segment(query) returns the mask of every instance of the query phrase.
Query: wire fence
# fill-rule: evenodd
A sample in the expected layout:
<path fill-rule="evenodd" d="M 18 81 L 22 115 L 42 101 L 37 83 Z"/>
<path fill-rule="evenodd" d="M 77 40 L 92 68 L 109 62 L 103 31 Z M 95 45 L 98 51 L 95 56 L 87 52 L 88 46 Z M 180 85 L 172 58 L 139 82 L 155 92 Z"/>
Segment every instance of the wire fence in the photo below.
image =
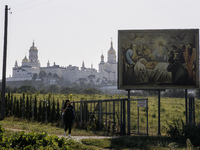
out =
<path fill-rule="evenodd" d="M 200 122 L 200 100 L 196 99 L 191 104 L 188 99 L 187 106 L 187 112 L 184 98 L 176 98 L 170 101 L 166 98 L 161 98 L 160 118 L 160 122 L 159 120 L 158 99 L 154 97 L 154 98 L 122 99 L 93 100 L 87 100 L 73 101 L 72 104 L 75 109 L 75 116 L 74 127 L 76 128 L 94 131 L 102 131 L 105 133 L 122 134 L 120 135 L 129 134 L 157 134 L 161 130 L 162 134 L 166 129 L 168 124 L 172 121 L 176 119 L 181 119 L 185 122 L 192 120 L 194 124 L 195 122 Z M 45 123 L 53 123 L 60 127 L 63 127 L 63 123 L 62 110 L 64 104 L 64 100 L 61 102 L 57 100 L 52 99 L 38 100 L 36 95 L 34 97 L 27 95 L 23 94 L 23 96 L 19 98 L 14 97 L 9 93 L 5 98 L 5 116 L 12 116 Z M 140 102 L 145 101 L 145 104 Z"/>

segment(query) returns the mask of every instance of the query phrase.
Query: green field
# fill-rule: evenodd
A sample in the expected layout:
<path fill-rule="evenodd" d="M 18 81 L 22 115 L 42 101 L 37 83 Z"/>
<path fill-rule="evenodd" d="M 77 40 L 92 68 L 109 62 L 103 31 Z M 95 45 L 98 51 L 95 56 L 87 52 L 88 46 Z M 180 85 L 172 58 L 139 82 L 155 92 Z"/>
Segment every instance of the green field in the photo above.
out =
<path fill-rule="evenodd" d="M 186 148 L 189 142 L 181 143 L 175 142 L 166 134 L 166 130 L 170 124 L 177 120 L 182 120 L 185 122 L 185 98 L 173 98 L 161 97 L 161 132 L 161 136 L 157 136 L 158 130 L 158 97 L 148 97 L 148 124 L 149 136 L 140 135 L 136 134 L 131 134 L 131 136 L 124 136 L 120 138 L 108 139 L 86 139 L 82 140 L 82 145 L 77 146 L 76 143 L 74 149 L 96 149 L 103 148 L 126 149 L 132 149 L 133 147 L 137 149 L 169 149 L 167 148 L 176 149 L 182 149 Z M 13 137 L 14 133 L 13 129 L 16 129 L 15 132 L 18 130 L 24 130 L 28 132 L 33 131 L 37 133 L 47 133 L 51 135 L 63 135 L 63 127 L 56 127 L 56 124 L 52 123 L 43 123 L 31 120 L 22 119 L 14 117 L 6 117 L 4 120 L 0 121 L 0 124 L 2 124 L 2 127 L 6 129 L 6 137 Z M 123 95 L 91 95 L 71 94 L 67 95 L 61 94 L 48 94 L 44 95 L 40 94 L 32 95 L 31 96 L 33 99 L 36 95 L 38 101 L 48 99 L 51 101 L 56 100 L 62 105 L 63 100 L 70 99 L 73 103 L 81 100 L 85 101 L 94 100 L 117 99 L 122 99 L 127 97 Z M 137 101 L 131 101 L 131 131 L 137 133 L 138 125 L 137 127 L 138 119 L 138 112 Z M 81 130 L 77 128 L 73 128 L 72 133 L 73 136 L 84 136 L 105 135 L 105 131 L 92 131 L 88 129 L 86 130 Z M 139 123 L 140 132 L 145 134 L 146 130 L 146 108 L 140 108 L 139 111 L 140 116 Z M 197 123 L 200 122 L 200 100 L 195 99 L 195 120 Z M 22 94 L 13 94 L 13 97 L 17 97 L 15 98 L 19 100 Z M 146 97 L 132 96 L 131 99 L 147 98 Z M 118 111 L 117 106 L 119 104 L 115 103 L 116 111 Z M 110 107 L 113 107 L 112 103 L 110 103 Z M 111 115 L 108 119 L 113 119 Z M 105 104 L 101 107 L 105 108 Z M 105 119 L 105 115 L 103 118 Z"/>
<path fill-rule="evenodd" d="M 175 142 L 168 136 L 148 136 L 140 135 L 122 136 L 117 138 L 105 139 L 91 139 L 90 136 L 95 136 L 102 135 L 102 132 L 96 132 L 96 133 L 89 131 L 73 129 L 72 132 L 72 137 L 79 136 L 88 136 L 88 139 L 82 139 L 81 141 L 77 141 L 72 139 L 59 139 L 62 141 L 68 146 L 66 149 L 83 149 L 87 150 L 112 149 L 120 150 L 125 149 L 123 150 L 140 149 L 145 149 L 149 150 L 150 149 L 154 150 L 155 149 L 159 150 L 168 149 L 178 149 L 182 150 L 187 149 L 194 149 L 190 141 L 185 141 L 185 143 L 179 142 Z M 55 149 L 56 144 L 52 147 L 52 139 L 57 139 L 54 137 L 63 134 L 63 129 L 56 127 L 51 124 L 43 124 L 36 122 L 32 122 L 25 120 L 12 117 L 3 119 L 0 123 L 2 127 L 6 129 L 3 138 L 4 140 L 8 138 L 10 141 L 14 138 L 15 142 L 18 141 L 18 144 L 21 144 L 21 142 L 17 140 L 23 137 L 23 140 L 28 140 L 27 143 L 30 142 L 33 146 L 32 141 L 33 139 L 39 137 L 35 135 L 37 132 L 41 136 L 47 135 L 45 133 L 49 134 L 51 137 L 45 136 L 45 140 L 49 146 L 42 146 L 38 148 L 43 149 Z M 24 133 L 18 130 L 23 130 L 28 133 Z M 13 129 L 17 129 L 14 132 Z M 34 132 L 34 137 L 33 135 Z"/>
<path fill-rule="evenodd" d="M 166 129 L 168 126 L 168 124 L 170 124 L 175 120 L 181 120 L 186 121 L 185 112 L 185 98 L 175 98 L 161 97 L 160 120 L 160 125 L 161 134 L 165 135 L 166 133 Z M 103 95 L 95 94 L 97 95 L 75 94 L 45 94 L 47 95 L 41 94 L 34 94 L 32 95 L 27 95 L 32 98 L 33 100 L 36 95 L 38 101 L 44 100 L 57 101 L 60 103 L 60 109 L 62 105 L 64 100 L 69 99 L 73 102 L 81 101 L 99 100 L 120 99 L 127 98 L 127 96 L 125 95 Z M 131 96 L 131 100 L 132 99 L 148 98 L 148 130 L 149 135 L 157 135 L 158 131 L 158 98 L 156 97 L 147 97 L 135 96 Z M 135 132 L 134 133 L 138 131 L 138 102 L 136 101 L 131 101 L 130 105 L 131 111 L 130 109 L 131 123 L 131 132 Z M 147 121 L 146 112 L 147 108 L 141 108 L 143 107 L 139 108 L 139 125 L 140 132 L 145 133 L 146 133 L 146 129 Z M 195 120 L 196 122 L 200 122 L 200 101 L 199 99 L 195 99 Z M 120 104 L 116 102 L 115 104 L 116 122 L 120 122 Z M 111 101 L 107 107 L 107 112 L 113 112 L 113 104 Z M 93 110 L 94 112 L 93 104 L 88 104 L 88 110 L 92 112 Z M 22 94 L 13 94 L 13 97 L 16 97 L 16 99 L 20 99 L 21 96 L 22 98 Z M 108 114 L 107 119 L 109 120 L 113 120 L 113 116 Z M 103 111 L 105 112 L 106 106 L 104 102 L 102 106 Z M 74 108 L 78 111 L 80 108 L 80 103 L 79 106 Z M 103 120 L 106 120 L 106 116 L 104 114 L 103 116 Z M 27 96 L 26 94 L 25 97 Z M 38 105 L 39 107 L 39 102 Z"/>

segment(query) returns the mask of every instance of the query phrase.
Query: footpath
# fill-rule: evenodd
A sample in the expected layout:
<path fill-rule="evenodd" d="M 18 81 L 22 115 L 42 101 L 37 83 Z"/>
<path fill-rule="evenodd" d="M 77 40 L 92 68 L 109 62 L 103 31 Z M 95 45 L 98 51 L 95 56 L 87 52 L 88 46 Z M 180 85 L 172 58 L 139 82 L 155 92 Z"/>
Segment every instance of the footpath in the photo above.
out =
<path fill-rule="evenodd" d="M 112 138 L 117 138 L 117 136 L 71 136 L 71 138 L 78 140 L 78 141 L 84 139 L 99 139 Z M 59 135 L 55 135 L 61 138 L 61 137 L 70 138 L 67 136 Z"/>
<path fill-rule="evenodd" d="M 72 134 L 71 138 L 76 140 L 79 141 L 83 139 L 98 139 L 113 138 L 118 138 L 118 136 L 73 136 Z M 4 129 L 15 131 L 15 132 L 20 131 L 18 132 L 23 131 L 27 133 L 31 131 L 26 130 L 14 129 L 10 128 L 6 128 Z M 65 135 L 55 135 L 58 136 L 60 138 L 64 137 L 68 139 L 69 138 L 68 135 L 64 136 Z"/>

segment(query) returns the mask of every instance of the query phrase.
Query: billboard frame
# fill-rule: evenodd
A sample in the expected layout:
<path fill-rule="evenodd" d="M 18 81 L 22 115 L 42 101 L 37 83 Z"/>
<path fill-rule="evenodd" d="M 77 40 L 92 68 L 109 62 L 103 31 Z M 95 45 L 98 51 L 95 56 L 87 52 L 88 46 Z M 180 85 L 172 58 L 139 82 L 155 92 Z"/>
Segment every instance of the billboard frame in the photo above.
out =
<path fill-rule="evenodd" d="M 143 30 L 118 30 L 118 89 L 135 89 L 142 90 L 147 89 L 145 90 L 152 89 L 194 89 L 199 88 L 199 29 L 161 29 L 157 30 L 153 29 L 147 29 Z M 195 62 L 196 68 L 195 79 L 195 83 L 189 84 L 175 84 L 174 79 L 172 82 L 172 75 L 170 75 L 171 77 L 170 82 L 164 82 L 164 81 L 160 83 L 156 82 L 149 83 L 148 79 L 143 81 L 142 83 L 128 80 L 125 70 L 125 65 L 127 68 L 127 65 L 125 61 L 126 54 L 124 51 L 131 47 L 134 44 L 138 46 L 138 48 L 140 44 L 144 44 L 150 47 L 150 48 L 155 47 L 157 41 L 163 41 L 164 44 L 168 46 L 165 47 L 171 48 L 172 45 L 183 44 L 188 45 L 186 44 L 192 43 L 194 48 L 195 48 L 196 53 L 195 51 L 196 56 L 195 57 L 196 61 Z M 133 71 L 134 69 L 131 70 L 133 72 L 134 76 L 130 76 L 132 80 L 136 80 L 135 72 Z M 168 56 L 170 52 L 168 48 Z M 152 52 L 152 53 L 156 50 L 150 52 Z M 169 59 L 165 61 L 167 62 Z M 154 64 L 155 66 L 158 64 Z M 152 68 L 148 69 L 149 70 Z"/>

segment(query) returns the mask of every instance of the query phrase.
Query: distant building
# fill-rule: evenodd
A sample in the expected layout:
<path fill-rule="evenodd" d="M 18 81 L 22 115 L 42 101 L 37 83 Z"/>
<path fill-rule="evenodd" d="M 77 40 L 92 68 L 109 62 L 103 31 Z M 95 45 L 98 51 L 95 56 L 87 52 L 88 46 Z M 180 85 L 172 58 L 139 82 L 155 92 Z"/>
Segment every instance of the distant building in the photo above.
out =
<path fill-rule="evenodd" d="M 40 70 L 40 63 L 38 59 L 38 52 L 37 47 L 34 46 L 34 41 L 33 44 L 30 48 L 29 53 L 29 59 L 27 59 L 26 55 L 22 61 L 22 65 L 20 66 L 18 66 L 18 62 L 16 61 L 14 66 L 13 69 L 13 74 L 11 78 L 7 78 L 7 81 L 19 81 L 28 80 L 32 80 L 33 74 L 39 74 Z"/>
<path fill-rule="evenodd" d="M 116 83 L 117 79 L 117 69 L 116 52 L 113 47 L 113 43 L 111 39 L 111 44 L 110 48 L 107 53 L 107 60 L 105 63 L 103 54 L 102 54 L 100 63 L 99 64 L 99 71 L 98 71 L 94 68 L 92 63 L 91 68 L 86 68 L 84 62 L 82 62 L 82 66 L 80 68 L 76 66 L 69 65 L 68 67 L 61 67 L 55 63 L 51 66 L 48 60 L 47 65 L 46 67 L 41 67 L 38 58 L 38 50 L 34 42 L 30 48 L 29 52 L 29 56 L 27 59 L 26 55 L 22 61 L 22 64 L 23 65 L 19 66 L 17 60 L 13 68 L 13 72 L 12 77 L 7 78 L 7 81 L 23 81 L 27 80 L 38 81 L 42 81 L 45 85 L 58 84 L 61 78 L 65 81 L 72 84 L 73 83 L 78 83 L 83 82 L 87 84 L 94 85 L 112 85 Z"/>
<path fill-rule="evenodd" d="M 111 44 L 110 48 L 107 53 L 107 62 L 104 61 L 104 57 L 102 53 L 100 64 L 99 62 L 99 69 L 100 79 L 106 80 L 106 82 L 110 83 L 110 84 L 116 81 L 117 81 L 117 65 L 116 56 L 116 52 L 113 47 L 113 43 L 111 40 Z"/>

